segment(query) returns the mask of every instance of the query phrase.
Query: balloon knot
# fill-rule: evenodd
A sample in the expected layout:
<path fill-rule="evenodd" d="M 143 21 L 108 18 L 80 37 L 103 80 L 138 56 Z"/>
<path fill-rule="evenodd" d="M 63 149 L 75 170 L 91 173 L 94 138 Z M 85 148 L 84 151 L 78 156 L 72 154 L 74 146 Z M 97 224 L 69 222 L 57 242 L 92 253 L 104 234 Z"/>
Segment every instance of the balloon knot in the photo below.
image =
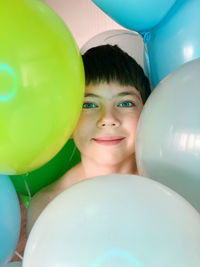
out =
<path fill-rule="evenodd" d="M 149 32 L 139 32 L 139 33 L 142 37 L 145 44 L 149 42 L 151 38 L 151 33 Z"/>

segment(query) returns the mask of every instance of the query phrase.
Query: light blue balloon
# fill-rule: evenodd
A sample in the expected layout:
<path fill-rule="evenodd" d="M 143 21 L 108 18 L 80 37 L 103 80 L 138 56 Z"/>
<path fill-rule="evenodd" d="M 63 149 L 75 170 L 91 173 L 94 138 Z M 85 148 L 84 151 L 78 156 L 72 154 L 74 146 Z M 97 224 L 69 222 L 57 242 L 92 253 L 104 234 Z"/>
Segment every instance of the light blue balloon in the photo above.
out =
<path fill-rule="evenodd" d="M 150 58 L 145 57 L 146 62 L 144 66 L 148 66 L 149 70 L 146 72 L 151 72 L 149 77 L 154 87 L 166 76 L 173 71 L 178 67 L 187 62 L 200 57 L 200 0 L 178 0 L 162 22 L 153 29 L 151 31 L 151 37 L 150 41 L 146 44 L 146 48 L 148 52 L 148 57 Z"/>
<path fill-rule="evenodd" d="M 144 31 L 153 27 L 159 23 L 165 16 L 168 11 L 169 11 L 176 1 L 181 1 L 179 0 L 91 0 L 109 16 L 113 19 L 118 23 L 128 29 L 136 31 Z"/>
<path fill-rule="evenodd" d="M 3 264 L 8 262 L 12 257 L 16 248 L 18 242 L 20 230 L 20 208 L 18 198 L 16 192 L 12 183 L 9 177 L 9 176 L 4 175 L 0 175 L 0 264 Z"/>

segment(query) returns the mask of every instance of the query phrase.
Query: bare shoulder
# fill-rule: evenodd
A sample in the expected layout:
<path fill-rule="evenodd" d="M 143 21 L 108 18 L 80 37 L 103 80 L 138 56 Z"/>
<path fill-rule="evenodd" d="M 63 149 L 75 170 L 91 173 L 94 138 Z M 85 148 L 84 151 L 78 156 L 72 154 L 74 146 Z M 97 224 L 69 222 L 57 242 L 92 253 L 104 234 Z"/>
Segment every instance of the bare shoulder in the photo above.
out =
<path fill-rule="evenodd" d="M 58 180 L 55 182 L 49 185 L 41 190 L 31 199 L 30 204 L 27 211 L 27 229 L 26 227 L 27 234 L 29 234 L 35 222 L 41 213 L 45 208 L 54 198 L 73 184 L 79 182 L 80 176 L 80 164 L 78 164 L 70 170 Z"/>
<path fill-rule="evenodd" d="M 57 196 L 56 191 L 54 191 L 54 186 L 53 184 L 44 188 L 34 195 L 30 202 L 29 206 L 27 210 L 27 219 L 26 230 L 28 236 L 35 222 L 41 213 L 48 204 L 52 200 Z"/>

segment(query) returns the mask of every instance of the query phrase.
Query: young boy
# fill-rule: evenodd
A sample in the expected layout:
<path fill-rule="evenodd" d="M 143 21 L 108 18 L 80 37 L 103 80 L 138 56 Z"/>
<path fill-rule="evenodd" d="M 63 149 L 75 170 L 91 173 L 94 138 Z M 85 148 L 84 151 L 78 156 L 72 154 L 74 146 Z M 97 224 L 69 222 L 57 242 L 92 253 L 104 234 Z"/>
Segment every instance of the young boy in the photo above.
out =
<path fill-rule="evenodd" d="M 116 46 L 105 45 L 89 49 L 83 56 L 83 60 L 85 69 L 86 81 L 85 97 L 82 112 L 76 128 L 72 136 L 81 154 L 81 162 L 71 169 L 62 178 L 38 192 L 33 198 L 28 209 L 27 222 L 27 233 L 29 233 L 36 219 L 48 203 L 60 193 L 72 185 L 86 179 L 97 176 L 116 173 L 127 174 L 137 174 L 137 169 L 135 159 L 135 139 L 138 120 L 144 104 L 150 93 L 149 82 L 140 66 L 126 53 Z"/>

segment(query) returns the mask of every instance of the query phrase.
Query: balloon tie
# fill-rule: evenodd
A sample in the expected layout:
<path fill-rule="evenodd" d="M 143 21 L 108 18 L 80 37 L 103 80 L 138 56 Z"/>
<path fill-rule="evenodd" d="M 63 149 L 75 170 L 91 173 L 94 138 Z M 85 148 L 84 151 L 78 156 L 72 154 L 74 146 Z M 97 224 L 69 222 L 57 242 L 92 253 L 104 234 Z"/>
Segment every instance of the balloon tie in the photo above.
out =
<path fill-rule="evenodd" d="M 149 32 L 139 32 L 139 33 L 143 38 L 144 43 L 146 44 L 150 41 L 151 37 L 151 33 Z"/>
<path fill-rule="evenodd" d="M 23 259 L 23 258 L 16 250 L 15 252 L 16 256 L 18 256 L 22 261 Z"/>

